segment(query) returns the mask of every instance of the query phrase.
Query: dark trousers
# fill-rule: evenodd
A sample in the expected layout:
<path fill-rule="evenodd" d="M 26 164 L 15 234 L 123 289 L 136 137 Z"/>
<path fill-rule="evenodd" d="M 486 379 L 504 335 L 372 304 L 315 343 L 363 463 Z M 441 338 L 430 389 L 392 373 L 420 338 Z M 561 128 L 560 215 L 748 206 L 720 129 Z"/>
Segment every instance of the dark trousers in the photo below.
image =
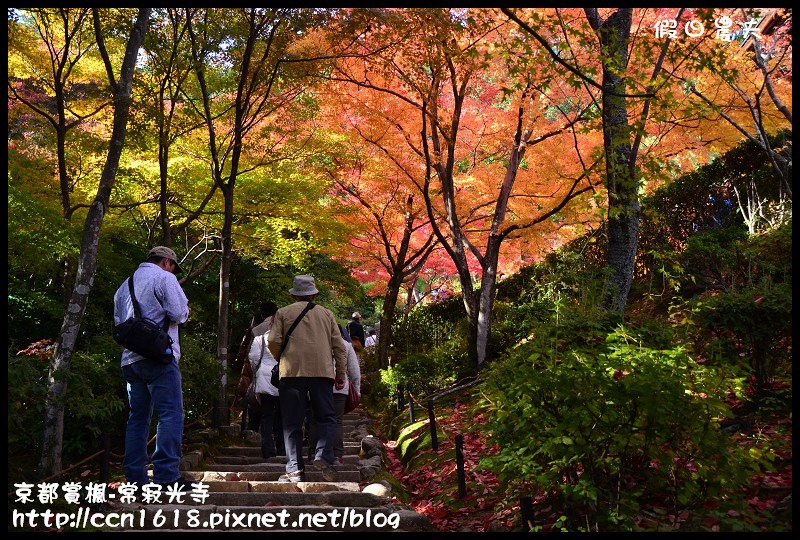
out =
<path fill-rule="evenodd" d="M 334 456 L 337 458 L 344 458 L 343 420 L 344 412 L 347 399 L 347 394 L 334 393 L 334 403 L 336 414 L 336 428 L 334 442 Z M 311 422 L 309 442 L 310 447 L 314 447 L 318 439 L 316 424 L 315 422 Z"/>
<path fill-rule="evenodd" d="M 279 395 L 283 424 L 284 441 L 287 459 L 286 471 L 291 472 L 304 469 L 303 448 L 303 428 L 306 415 L 306 396 L 308 396 L 317 430 L 318 438 L 313 457 L 322 460 L 331 465 L 334 460 L 333 450 L 336 426 L 336 415 L 333 398 L 333 379 L 318 377 L 283 377 L 280 381 Z"/>
<path fill-rule="evenodd" d="M 267 458 L 279 455 L 285 455 L 285 451 L 283 435 L 283 427 L 279 397 L 268 394 L 260 394 L 261 402 L 261 413 L 260 426 L 262 457 Z"/>
<path fill-rule="evenodd" d="M 250 407 L 248 403 L 247 408 L 247 413 L 248 417 L 247 424 L 247 429 L 256 432 L 260 431 L 261 419 L 261 410 L 257 408 Z"/>

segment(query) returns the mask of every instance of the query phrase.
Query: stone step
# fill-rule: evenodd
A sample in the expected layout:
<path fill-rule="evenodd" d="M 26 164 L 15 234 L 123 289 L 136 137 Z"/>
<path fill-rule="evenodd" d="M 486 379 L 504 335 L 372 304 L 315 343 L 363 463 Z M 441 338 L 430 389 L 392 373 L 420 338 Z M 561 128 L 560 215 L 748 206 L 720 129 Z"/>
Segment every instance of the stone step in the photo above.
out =
<path fill-rule="evenodd" d="M 239 446 L 237 447 L 224 447 L 219 449 L 216 456 L 212 459 L 221 463 L 225 460 L 230 464 L 230 460 L 238 457 L 243 458 L 255 458 L 258 460 L 265 461 L 261 454 L 261 446 Z M 357 459 L 361 447 L 359 443 L 344 442 L 344 457 L 346 461 L 348 457 L 353 456 Z M 285 461 L 285 457 L 277 456 L 266 460 L 272 462 L 277 459 Z M 308 447 L 303 447 L 303 456 L 308 456 Z M 243 459 L 242 463 L 246 462 Z"/>
<path fill-rule="evenodd" d="M 258 456 L 219 455 L 214 457 L 214 462 L 218 464 L 231 465 L 245 465 L 268 464 L 277 464 L 284 465 L 286 462 L 286 456 L 277 456 L 266 459 Z M 360 459 L 357 453 L 343 456 L 344 465 L 357 466 Z"/>
<path fill-rule="evenodd" d="M 309 481 L 296 484 L 286 484 L 271 486 L 282 490 L 270 491 L 241 491 L 237 492 L 217 491 L 210 491 L 201 495 L 195 492 L 185 492 L 179 497 L 174 497 L 163 492 L 157 501 L 150 503 L 139 500 L 132 503 L 120 503 L 122 508 L 128 510 L 142 507 L 184 506 L 255 507 L 293 506 L 352 507 L 374 508 L 390 503 L 389 498 L 355 490 L 339 490 L 331 489 L 331 485 L 315 485 L 323 491 L 305 490 L 313 487 Z M 281 486 L 288 486 L 293 489 L 286 490 Z M 261 483 L 261 485 L 252 487 L 268 487 Z M 343 483 L 341 487 L 347 487 Z"/>
<path fill-rule="evenodd" d="M 281 492 L 296 492 L 317 493 L 335 491 L 361 492 L 361 488 L 359 482 L 348 482 L 344 481 L 334 482 L 321 481 L 317 482 L 309 481 L 294 483 L 271 481 L 231 479 L 227 480 L 204 479 L 203 477 L 214 478 L 217 473 L 198 474 L 201 478 L 197 480 L 207 486 L 208 493 L 244 493 L 251 492 L 258 493 Z M 226 473 L 235 477 L 237 473 Z"/>
<path fill-rule="evenodd" d="M 431 532 L 435 530 L 427 518 L 407 506 L 394 502 L 385 486 L 370 483 L 369 478 L 375 474 L 374 446 L 364 442 L 371 420 L 363 418 L 357 413 L 349 413 L 344 421 L 344 464 L 334 466 L 339 474 L 338 482 L 327 482 L 309 459 L 305 463 L 305 481 L 296 483 L 278 483 L 278 477 L 285 473 L 286 456 L 278 456 L 266 459 L 261 457 L 260 434 L 250 431 L 240 431 L 237 425 L 219 429 L 221 434 L 240 435 L 241 442 L 237 445 L 218 448 L 205 461 L 195 460 L 181 474 L 186 478 L 206 485 L 205 491 L 188 493 L 179 501 L 172 501 L 163 493 L 159 503 L 144 504 L 140 501 L 121 506 L 136 519 L 126 530 L 152 530 L 181 532 L 252 531 L 322 532 L 327 531 L 356 532 Z M 303 447 L 303 457 L 308 458 L 308 447 Z"/>
<path fill-rule="evenodd" d="M 248 448 L 241 448 L 232 447 L 224 450 L 213 458 L 213 461 L 220 464 L 239 464 L 246 465 L 262 463 L 286 464 L 286 456 L 276 456 L 266 459 L 261 457 L 260 450 L 255 448 L 253 452 L 235 452 L 237 450 L 251 450 Z M 343 457 L 344 464 L 356 466 L 361 458 L 356 454 L 348 454 Z M 226 450 L 234 451 L 229 454 Z"/>
<path fill-rule="evenodd" d="M 277 482 L 279 476 L 286 472 L 285 467 L 281 465 L 271 464 L 262 464 L 245 466 L 208 464 L 205 468 L 203 477 L 210 479 L 209 473 L 234 473 L 223 481 L 270 481 Z M 361 482 L 360 470 L 342 470 L 345 466 L 335 466 L 339 474 L 339 482 Z M 322 472 L 317 470 L 312 466 L 306 465 L 305 470 L 305 479 L 310 482 L 324 482 Z M 184 476 L 189 478 L 196 471 L 185 471 Z"/>

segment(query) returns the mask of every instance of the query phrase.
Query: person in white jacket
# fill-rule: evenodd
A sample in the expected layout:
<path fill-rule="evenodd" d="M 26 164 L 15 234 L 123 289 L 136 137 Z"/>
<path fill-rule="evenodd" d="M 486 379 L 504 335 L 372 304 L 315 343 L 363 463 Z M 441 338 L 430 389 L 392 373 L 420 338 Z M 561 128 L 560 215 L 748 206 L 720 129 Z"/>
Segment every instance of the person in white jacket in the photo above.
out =
<path fill-rule="evenodd" d="M 347 358 L 345 383 L 343 389 L 338 389 L 334 387 L 333 393 L 336 416 L 336 426 L 333 451 L 334 451 L 334 465 L 344 465 L 343 417 L 349 389 L 349 381 L 353 381 L 360 397 L 361 393 L 361 373 L 358 358 L 351 341 L 349 334 L 342 325 L 338 325 L 345 344 Z M 311 422 L 310 439 L 312 448 L 314 447 L 317 436 L 315 426 L 315 422 Z"/>
<path fill-rule="evenodd" d="M 267 336 L 274 319 L 274 312 L 260 324 L 252 329 L 254 336 L 248 356 L 251 367 L 256 379 L 255 388 L 261 403 L 261 423 L 260 428 L 262 457 L 266 459 L 271 457 L 285 455 L 282 420 L 279 397 L 279 390 L 270 383 L 272 369 L 277 363 L 267 345 Z"/>

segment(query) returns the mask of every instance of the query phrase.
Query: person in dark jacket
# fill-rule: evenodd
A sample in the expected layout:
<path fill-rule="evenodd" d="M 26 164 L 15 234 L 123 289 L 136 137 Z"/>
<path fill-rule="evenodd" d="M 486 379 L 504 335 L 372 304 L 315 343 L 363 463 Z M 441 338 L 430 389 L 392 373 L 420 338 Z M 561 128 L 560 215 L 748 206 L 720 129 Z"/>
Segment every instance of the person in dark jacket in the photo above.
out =
<path fill-rule="evenodd" d="M 346 329 L 351 339 L 353 347 L 357 353 L 363 349 L 366 339 L 364 329 L 361 323 L 361 314 L 357 311 L 352 314 L 352 319 L 348 324 Z"/>

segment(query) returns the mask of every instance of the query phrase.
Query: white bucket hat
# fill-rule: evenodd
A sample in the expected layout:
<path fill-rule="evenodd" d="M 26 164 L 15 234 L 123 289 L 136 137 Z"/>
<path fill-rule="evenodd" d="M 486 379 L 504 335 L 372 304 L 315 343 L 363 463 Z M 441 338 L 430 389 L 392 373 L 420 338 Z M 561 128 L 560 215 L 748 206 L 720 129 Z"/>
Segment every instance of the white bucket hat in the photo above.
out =
<path fill-rule="evenodd" d="M 315 281 L 313 276 L 309 275 L 299 275 L 294 277 L 293 287 L 288 291 L 290 295 L 297 296 L 307 296 L 317 294 L 319 292 L 315 286 Z"/>

